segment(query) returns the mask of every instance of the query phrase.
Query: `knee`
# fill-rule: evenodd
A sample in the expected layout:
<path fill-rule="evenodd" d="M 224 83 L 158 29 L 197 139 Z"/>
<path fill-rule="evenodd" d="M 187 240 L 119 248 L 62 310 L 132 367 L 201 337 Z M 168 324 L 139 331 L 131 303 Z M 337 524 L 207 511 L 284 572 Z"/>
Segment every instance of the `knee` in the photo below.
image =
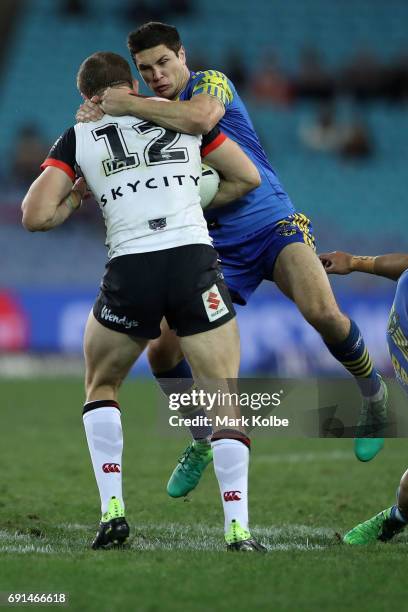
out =
<path fill-rule="evenodd" d="M 166 333 L 166 336 L 149 342 L 147 354 L 148 359 L 151 369 L 155 373 L 165 372 L 174 368 L 184 357 L 179 344 L 177 337 L 173 335 L 173 337 Z"/>
<path fill-rule="evenodd" d="M 398 506 L 401 510 L 405 516 L 408 516 L 408 469 L 404 474 L 401 479 L 397 497 L 397 502 Z"/>
<path fill-rule="evenodd" d="M 349 325 L 348 320 L 340 311 L 336 304 L 328 305 L 317 302 L 308 304 L 308 305 L 303 313 L 303 315 L 308 322 L 319 332 L 324 334 L 328 330 L 335 328 L 342 327 L 346 324 Z"/>

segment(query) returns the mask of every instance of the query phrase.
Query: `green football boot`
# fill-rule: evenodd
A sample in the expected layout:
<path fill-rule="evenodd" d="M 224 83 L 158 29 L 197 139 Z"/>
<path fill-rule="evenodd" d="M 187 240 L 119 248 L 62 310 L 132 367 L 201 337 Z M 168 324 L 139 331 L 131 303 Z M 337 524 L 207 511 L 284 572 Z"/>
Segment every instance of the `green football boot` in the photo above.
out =
<path fill-rule="evenodd" d="M 242 528 L 238 521 L 232 520 L 228 531 L 225 535 L 225 539 L 228 551 L 241 551 L 245 552 L 249 551 L 256 552 L 267 552 L 267 549 L 253 538 L 251 536 L 250 532 Z"/>
<path fill-rule="evenodd" d="M 121 546 L 125 542 L 129 535 L 129 526 L 125 518 L 123 506 L 116 497 L 112 497 L 110 500 L 107 512 L 103 513 L 97 534 L 92 543 L 91 548 L 95 550 L 98 549 L 106 549 Z"/>
<path fill-rule="evenodd" d="M 381 434 L 387 425 L 387 408 L 388 392 L 386 384 L 381 377 L 381 386 L 383 390 L 382 400 L 374 401 L 364 397 L 359 420 L 357 427 L 357 435 L 354 441 L 354 452 L 358 460 L 365 462 L 372 460 L 381 450 L 384 445 L 384 437 L 372 437 L 375 435 Z"/>
<path fill-rule="evenodd" d="M 170 497 L 177 498 L 185 496 L 197 486 L 204 471 L 207 466 L 212 460 L 213 455 L 210 444 L 206 441 L 194 440 L 186 449 L 178 461 L 178 463 L 169 480 L 167 486 L 167 492 Z"/>
<path fill-rule="evenodd" d="M 393 507 L 390 507 L 364 522 L 359 524 L 344 535 L 343 542 L 352 545 L 365 545 L 377 541 L 387 542 L 395 535 L 404 529 L 405 524 L 399 521 L 392 516 Z"/>

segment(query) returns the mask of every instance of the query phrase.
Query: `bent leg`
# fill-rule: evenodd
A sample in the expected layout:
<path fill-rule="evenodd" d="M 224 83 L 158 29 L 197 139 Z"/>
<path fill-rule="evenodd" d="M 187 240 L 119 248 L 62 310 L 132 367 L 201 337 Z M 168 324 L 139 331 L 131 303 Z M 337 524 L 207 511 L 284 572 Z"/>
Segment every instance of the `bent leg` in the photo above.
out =
<path fill-rule="evenodd" d="M 295 302 L 304 318 L 317 330 L 326 342 L 331 343 L 342 342 L 347 336 L 350 329 L 350 321 L 340 310 L 336 302 L 329 280 L 320 261 L 312 248 L 305 244 L 297 242 L 287 246 L 282 250 L 277 258 L 273 275 L 273 280 L 285 295 Z"/>
<path fill-rule="evenodd" d="M 386 409 L 387 389 L 373 364 L 358 326 L 341 312 L 334 297 L 329 281 L 321 263 L 312 249 L 305 244 L 295 243 L 284 248 L 278 257 L 274 272 L 274 279 L 283 292 L 295 302 L 304 317 L 321 335 L 329 351 L 354 377 L 363 397 L 355 443 L 355 454 L 360 461 L 370 461 L 381 450 L 384 444 L 382 433 L 387 421 Z"/>
<path fill-rule="evenodd" d="M 148 349 L 148 357 L 149 363 L 156 380 L 164 394 L 168 397 L 175 393 L 181 393 L 188 392 L 191 388 L 193 384 L 193 376 L 189 365 L 182 351 L 179 338 L 173 330 L 172 331 L 164 317 L 161 323 L 161 336 L 158 338 L 149 342 Z M 213 434 L 211 427 L 191 424 L 188 427 L 192 436 L 193 440 L 200 441 L 204 440 Z M 189 419 L 190 423 L 193 423 L 192 419 L 205 416 L 204 411 L 193 406 L 189 406 L 179 410 L 180 415 Z M 178 492 L 178 488 L 174 489 L 170 489 L 170 494 Z"/>
<path fill-rule="evenodd" d="M 327 275 L 320 261 L 312 249 L 305 244 L 295 243 L 285 247 L 278 257 L 274 273 L 274 279 L 281 290 L 295 302 L 303 316 L 321 335 L 329 351 L 355 378 L 364 396 L 371 397 L 375 396 L 381 389 L 378 373 L 374 367 L 358 326 L 340 311 L 331 288 Z"/>

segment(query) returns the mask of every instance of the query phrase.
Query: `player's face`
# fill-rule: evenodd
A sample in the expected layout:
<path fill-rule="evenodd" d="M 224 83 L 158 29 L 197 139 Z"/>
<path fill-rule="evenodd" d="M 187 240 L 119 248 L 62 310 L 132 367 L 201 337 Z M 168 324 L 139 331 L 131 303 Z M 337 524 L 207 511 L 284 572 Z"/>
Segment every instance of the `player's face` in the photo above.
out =
<path fill-rule="evenodd" d="M 189 74 L 187 69 L 184 49 L 181 48 L 178 55 L 172 50 L 162 44 L 155 47 L 136 53 L 134 57 L 135 63 L 145 83 L 157 96 L 172 99 L 178 95 L 184 86 Z"/>

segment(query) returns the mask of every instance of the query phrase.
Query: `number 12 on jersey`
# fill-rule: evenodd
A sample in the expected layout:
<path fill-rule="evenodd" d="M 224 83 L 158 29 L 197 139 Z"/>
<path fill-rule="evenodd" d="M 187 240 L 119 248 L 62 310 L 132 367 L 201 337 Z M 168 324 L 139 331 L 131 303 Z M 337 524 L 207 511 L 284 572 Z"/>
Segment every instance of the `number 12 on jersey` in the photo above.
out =
<path fill-rule="evenodd" d="M 143 121 L 132 126 L 139 136 L 151 132 L 155 134 L 144 147 L 143 156 L 145 165 L 149 166 L 172 163 L 187 163 L 189 159 L 187 148 L 174 146 L 180 138 L 180 134 L 156 125 L 146 121 Z M 110 123 L 91 131 L 96 141 L 102 139 L 104 140 L 108 151 L 109 157 L 102 162 L 104 170 L 106 176 L 140 166 L 140 158 L 138 153 L 129 151 L 126 142 L 123 130 L 119 128 L 117 123 Z"/>

